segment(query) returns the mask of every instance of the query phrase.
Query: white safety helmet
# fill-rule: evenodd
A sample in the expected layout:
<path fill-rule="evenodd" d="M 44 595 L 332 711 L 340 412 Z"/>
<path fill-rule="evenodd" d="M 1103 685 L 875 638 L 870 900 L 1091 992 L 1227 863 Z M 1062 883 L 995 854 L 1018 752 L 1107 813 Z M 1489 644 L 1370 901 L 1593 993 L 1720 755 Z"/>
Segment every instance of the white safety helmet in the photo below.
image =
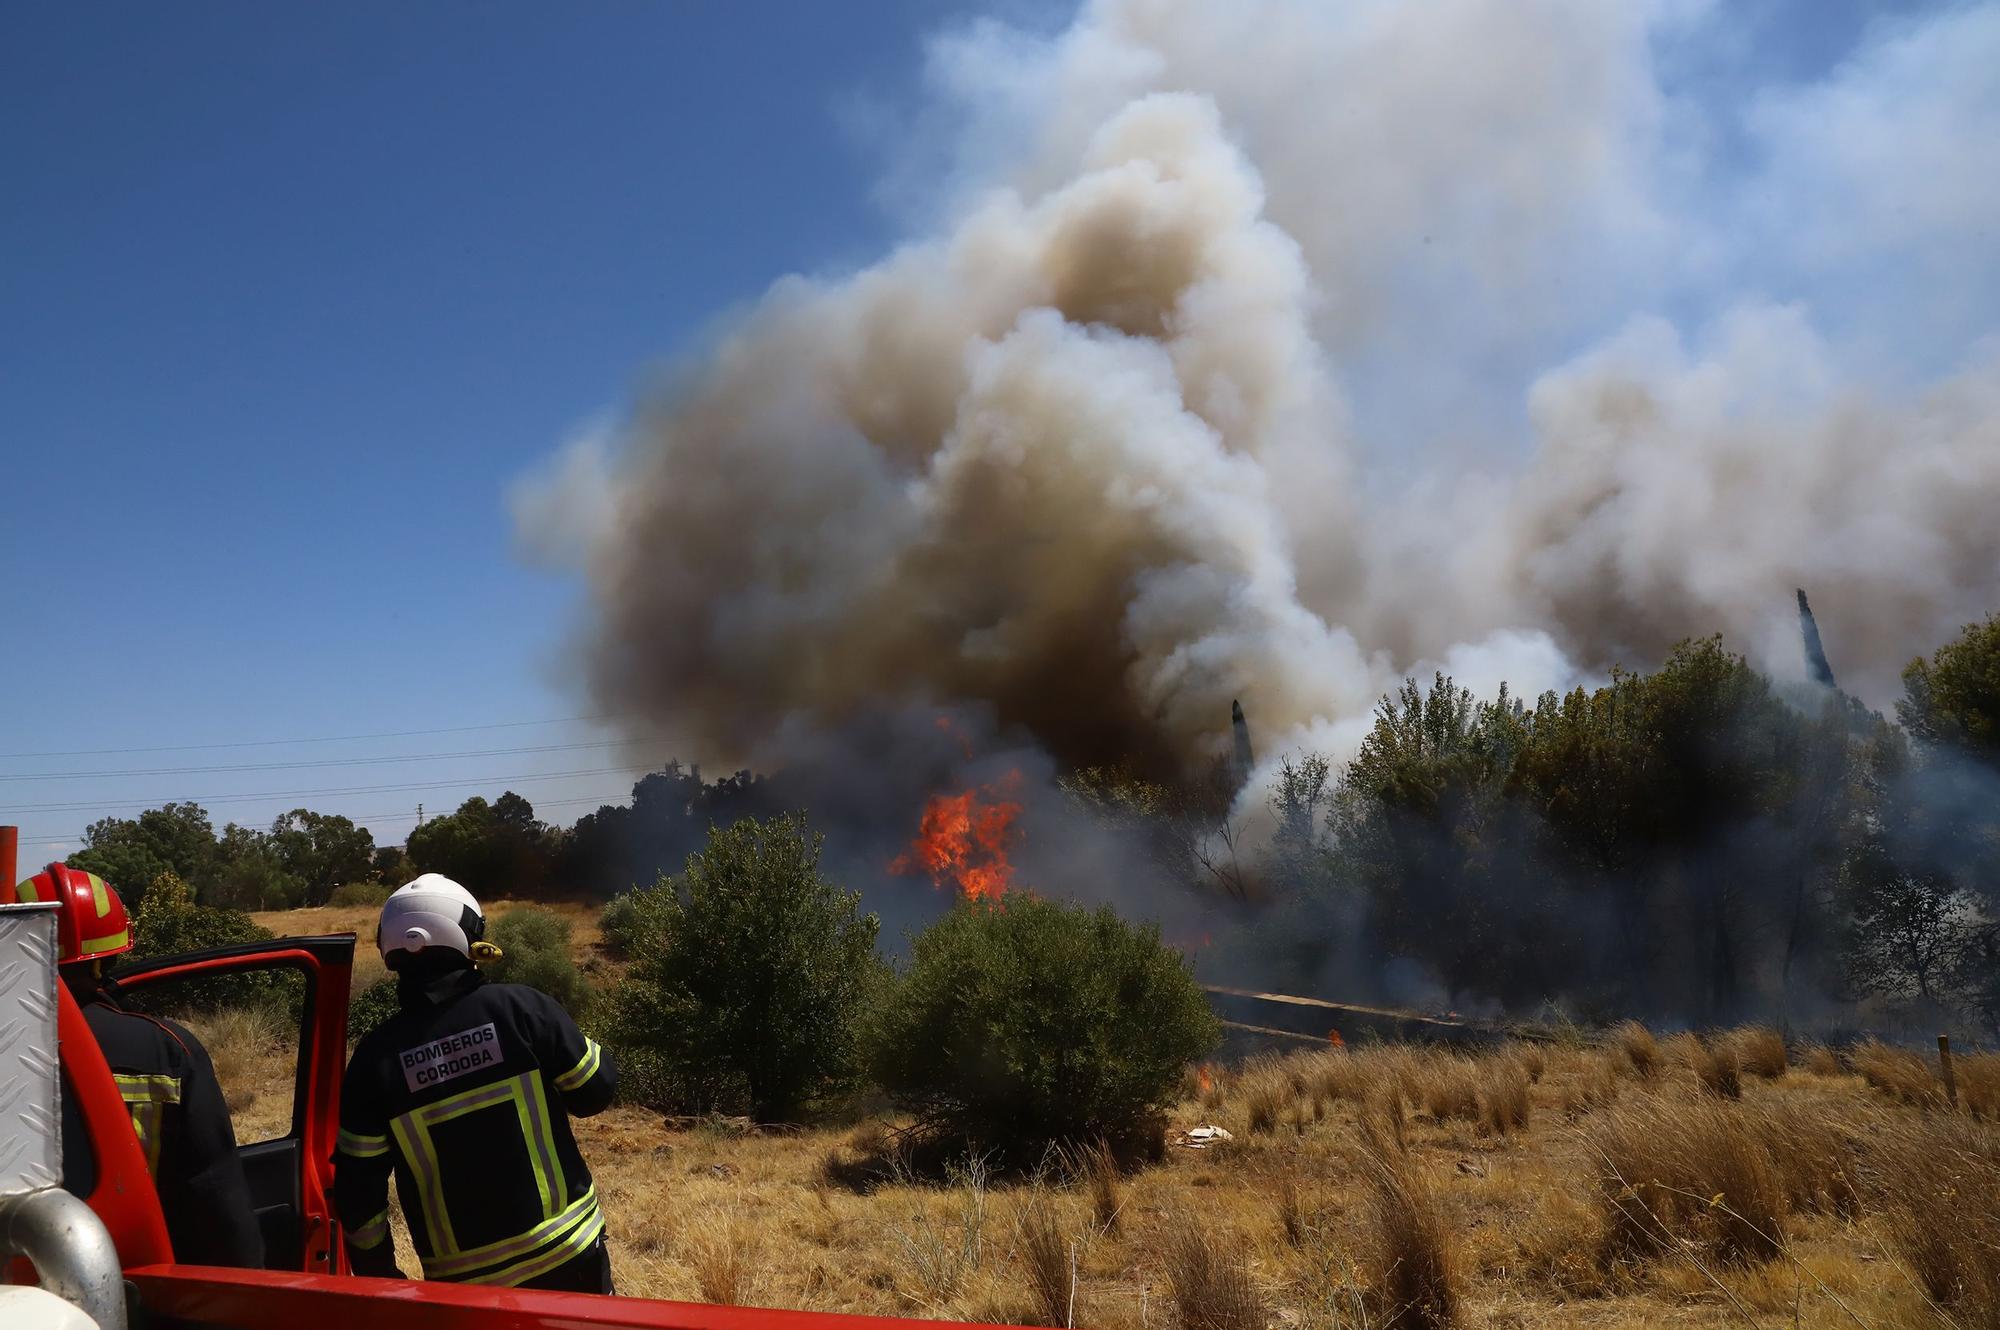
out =
<path fill-rule="evenodd" d="M 471 958 L 484 935 L 485 919 L 477 899 L 460 884 L 439 874 L 426 873 L 394 891 L 385 903 L 378 923 L 377 944 L 386 961 L 396 952 L 417 952 L 432 947 L 447 947 Z"/>

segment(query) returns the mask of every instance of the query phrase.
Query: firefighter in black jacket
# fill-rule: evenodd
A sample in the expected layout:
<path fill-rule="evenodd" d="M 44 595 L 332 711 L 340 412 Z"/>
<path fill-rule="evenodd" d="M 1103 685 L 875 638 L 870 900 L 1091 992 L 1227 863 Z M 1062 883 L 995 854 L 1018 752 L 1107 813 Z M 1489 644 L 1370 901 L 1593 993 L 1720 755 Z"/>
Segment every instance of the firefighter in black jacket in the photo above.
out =
<path fill-rule="evenodd" d="M 57 863 L 15 886 L 15 900 L 58 903 L 59 970 L 110 1067 L 154 1180 L 176 1259 L 184 1263 L 259 1268 L 265 1252 L 226 1105 L 207 1051 L 181 1024 L 118 1008 L 99 984 L 103 961 L 132 949 L 131 927 L 121 899 L 100 877 Z M 64 1095 L 64 1185 L 73 1191 L 87 1190 L 95 1167 L 87 1160 L 87 1141 L 72 1096 Z"/>
<path fill-rule="evenodd" d="M 568 1118 L 595 1114 L 609 1105 L 616 1085 L 613 1061 L 548 995 L 522 985 L 486 983 L 473 965 L 474 955 L 497 954 L 483 941 L 484 917 L 476 900 L 460 884 L 427 873 L 395 892 L 383 908 L 376 941 L 397 980 L 400 1011 L 361 1041 L 350 1061 L 343 1086 L 336 1160 L 336 1204 L 355 1274 L 400 1277 L 387 1230 L 387 1188 L 392 1173 L 425 1279 L 610 1294 L 613 1283 L 593 1181 L 575 1143 Z"/>

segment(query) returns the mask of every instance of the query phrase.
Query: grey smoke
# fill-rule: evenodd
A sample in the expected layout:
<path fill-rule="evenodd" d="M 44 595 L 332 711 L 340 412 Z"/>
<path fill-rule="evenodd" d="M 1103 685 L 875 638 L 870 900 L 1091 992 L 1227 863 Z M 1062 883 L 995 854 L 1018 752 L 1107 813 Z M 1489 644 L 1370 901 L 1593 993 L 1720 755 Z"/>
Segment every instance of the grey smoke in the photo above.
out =
<path fill-rule="evenodd" d="M 1868 378 L 1803 306 L 1766 300 L 1752 282 L 1689 332 L 1657 314 L 1668 280 L 1729 278 L 1731 234 L 1680 205 L 1686 154 L 1653 65 L 1653 40 L 1704 20 L 1700 4 L 1458 0 L 1433 5 L 1101 0 L 1050 39 L 981 24 L 933 48 L 934 114 L 908 160 L 948 183 L 909 242 L 850 276 L 786 279 L 649 392 L 617 427 L 565 455 L 517 497 L 524 535 L 583 564 L 591 596 L 582 657 L 602 705 L 696 740 L 705 762 L 782 765 L 805 732 L 839 730 L 879 707 L 972 705 L 1061 764 L 1126 760 L 1159 771 L 1230 758 L 1225 703 L 1250 698 L 1268 762 L 1302 745 L 1351 751 L 1377 699 L 1404 675 L 1442 667 L 1474 687 L 1532 693 L 1656 659 L 1678 638 L 1717 630 L 1774 674 L 1802 675 L 1782 589 L 1816 584 L 1849 688 L 1883 705 L 1904 662 L 2000 600 L 2000 349 L 1970 340 L 1927 382 Z M 1741 210 L 1742 232 L 1780 234 L 1786 214 L 1769 189 L 1828 192 L 1876 159 L 1818 141 L 1808 91 L 1761 103 L 1752 127 L 1774 162 Z M 1946 101 L 1967 79 L 1889 98 L 1857 58 L 1822 93 L 1851 129 L 1983 134 L 1999 116 Z M 1812 255 L 1889 263 L 1915 242 L 1871 212 L 1851 235 L 1816 217 Z M 1896 80 L 1930 50 L 1963 71 L 1967 46 L 2000 56 L 2000 27 L 1983 8 L 1951 40 L 1892 52 Z M 1925 195 L 1952 237 L 2000 212 L 1988 186 Z M 1464 384 L 1513 375 L 1512 407 Z"/>

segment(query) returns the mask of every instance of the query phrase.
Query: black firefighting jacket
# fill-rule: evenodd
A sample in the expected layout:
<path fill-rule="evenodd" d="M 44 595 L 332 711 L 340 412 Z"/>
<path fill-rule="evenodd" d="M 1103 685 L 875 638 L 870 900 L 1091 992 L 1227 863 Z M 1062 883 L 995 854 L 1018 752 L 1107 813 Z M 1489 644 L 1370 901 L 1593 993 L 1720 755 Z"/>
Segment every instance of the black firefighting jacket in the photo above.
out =
<path fill-rule="evenodd" d="M 265 1253 L 227 1108 L 208 1054 L 199 1041 L 180 1024 L 116 1008 L 101 994 L 87 997 L 80 1008 L 111 1069 L 154 1180 L 176 1260 L 185 1263 L 259 1268 Z"/>
<path fill-rule="evenodd" d="M 361 1041 L 349 1063 L 343 1087 L 336 1161 L 336 1205 L 355 1274 L 398 1275 L 387 1230 L 387 1183 L 392 1173 L 426 1279 L 513 1286 L 546 1273 L 589 1250 L 604 1232 L 592 1179 L 575 1143 L 567 1118 L 595 1114 L 611 1103 L 616 1073 L 611 1056 L 584 1035 L 554 999 L 527 986 L 488 983 L 468 968 L 421 984 L 406 976 L 398 983 L 402 1009 Z"/>

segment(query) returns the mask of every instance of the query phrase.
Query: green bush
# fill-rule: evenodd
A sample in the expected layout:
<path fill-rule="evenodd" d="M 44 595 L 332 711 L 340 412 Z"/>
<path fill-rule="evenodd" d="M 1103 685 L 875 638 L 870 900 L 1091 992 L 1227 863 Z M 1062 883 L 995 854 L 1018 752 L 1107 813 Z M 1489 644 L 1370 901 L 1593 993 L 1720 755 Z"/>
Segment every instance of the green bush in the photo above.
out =
<path fill-rule="evenodd" d="M 788 815 L 764 821 L 745 819 L 710 832 L 704 848 L 690 857 L 682 874 L 625 897 L 619 925 L 634 968 L 615 996 L 610 1035 L 625 1067 L 641 1069 L 633 1094 L 641 1102 L 688 1111 L 746 1111 L 761 1121 L 785 1120 L 844 1094 L 859 1078 L 861 1013 L 884 973 L 873 952 L 879 921 L 859 912 L 859 896 L 826 880 L 818 870 L 821 839 L 810 833 L 802 817 Z"/>
<path fill-rule="evenodd" d="M 390 979 L 377 982 L 367 987 L 351 993 L 348 1017 L 348 1039 L 351 1045 L 369 1034 L 400 1009 L 396 980 Z"/>
<path fill-rule="evenodd" d="M 499 982 L 522 984 L 539 989 L 559 1001 L 574 1016 L 583 1013 L 590 995 L 589 985 L 571 957 L 572 924 L 566 917 L 539 906 L 518 906 L 495 920 L 488 938 L 503 951 L 501 957 L 482 966 L 489 978 Z"/>
<path fill-rule="evenodd" d="M 1121 1153 L 1132 1152 L 1156 1131 L 1163 1109 L 1174 1100 L 1186 1065 L 1213 1050 L 1220 1027 L 1182 955 L 1161 944 L 1157 927 L 1130 925 L 1113 913 L 1012 894 L 999 904 L 964 903 L 914 939 L 910 967 L 887 997 L 871 1037 L 871 1065 L 882 1088 L 932 1133 L 1012 1165 L 1033 1167 L 1049 1147 L 1104 1142 Z"/>
<path fill-rule="evenodd" d="M 328 899 L 331 906 L 357 908 L 363 907 L 378 908 L 385 903 L 394 888 L 382 883 L 370 882 L 353 882 L 335 888 Z"/>
<path fill-rule="evenodd" d="M 639 892 L 626 892 L 615 897 L 603 908 L 599 923 L 608 950 L 620 959 L 629 959 L 637 954 L 643 928 Z"/>
<path fill-rule="evenodd" d="M 149 886 L 133 921 L 134 947 L 125 959 L 130 963 L 238 943 L 267 940 L 275 936 L 240 911 L 194 904 L 192 890 L 176 875 L 170 872 L 159 875 Z M 275 1000 L 284 992 L 283 977 L 272 972 L 175 981 L 137 1004 L 157 1014 L 202 1012 Z"/>

